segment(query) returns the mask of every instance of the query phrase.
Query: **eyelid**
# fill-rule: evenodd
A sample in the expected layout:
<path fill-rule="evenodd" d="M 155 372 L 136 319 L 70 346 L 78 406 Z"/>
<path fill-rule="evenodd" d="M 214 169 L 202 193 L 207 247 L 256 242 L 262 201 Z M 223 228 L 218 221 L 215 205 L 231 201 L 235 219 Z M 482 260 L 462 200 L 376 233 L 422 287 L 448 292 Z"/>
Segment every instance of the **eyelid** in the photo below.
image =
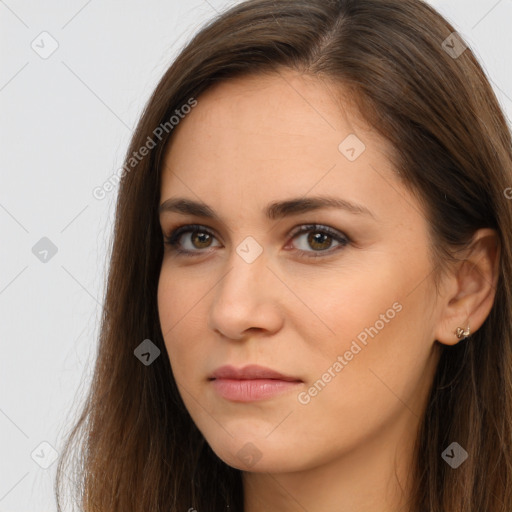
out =
<path fill-rule="evenodd" d="M 206 226 L 198 224 L 183 224 L 171 229 L 169 235 L 164 234 L 164 243 L 172 246 L 177 245 L 177 240 L 184 234 L 191 232 L 198 231 L 205 232 L 211 235 L 217 239 L 222 238 L 217 235 L 216 231 Z M 190 253 L 188 252 L 205 253 L 207 250 L 199 251 L 201 250 L 194 251 L 182 250 L 175 248 L 176 252 Z"/>
<path fill-rule="evenodd" d="M 344 233 L 336 229 L 326 225 L 316 223 L 312 224 L 302 224 L 293 229 L 289 235 L 292 241 L 299 235 L 310 232 L 320 232 L 326 234 L 338 243 L 338 246 L 322 251 L 306 251 L 299 249 L 294 250 L 311 258 L 319 257 L 323 257 L 327 258 L 346 246 L 352 243 L 352 241 L 350 237 Z"/>
<path fill-rule="evenodd" d="M 352 243 L 351 237 L 336 229 L 326 225 L 316 223 L 312 224 L 301 224 L 293 228 L 288 236 L 291 240 L 304 233 L 315 231 L 327 234 L 339 244 L 335 249 L 330 248 L 324 251 L 306 251 L 299 249 L 294 249 L 295 251 L 306 255 L 306 257 L 328 257 L 338 250 Z M 178 248 L 177 240 L 184 234 L 196 231 L 206 232 L 218 240 L 219 238 L 215 230 L 206 226 L 198 224 L 182 224 L 170 230 L 170 235 L 164 235 L 164 243 L 171 246 L 175 252 L 187 255 L 198 255 L 208 253 L 210 248 L 192 251 Z M 285 245 L 288 246 L 289 242 Z"/>
<path fill-rule="evenodd" d="M 343 238 L 350 242 L 349 237 L 344 233 L 336 229 L 329 226 L 317 223 L 312 223 L 310 224 L 301 224 L 292 229 L 289 236 L 294 237 L 298 234 L 305 232 L 312 231 L 316 230 L 320 232 L 325 232 L 335 237 Z"/>

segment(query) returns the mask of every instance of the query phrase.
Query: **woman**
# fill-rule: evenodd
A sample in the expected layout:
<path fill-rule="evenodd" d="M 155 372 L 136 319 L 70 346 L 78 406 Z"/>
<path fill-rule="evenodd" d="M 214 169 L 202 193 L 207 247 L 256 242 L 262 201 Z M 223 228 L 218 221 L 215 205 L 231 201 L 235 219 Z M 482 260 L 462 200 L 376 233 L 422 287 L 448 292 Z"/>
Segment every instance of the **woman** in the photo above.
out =
<path fill-rule="evenodd" d="M 82 441 L 76 476 L 77 501 L 83 511 L 348 511 L 509 512 L 512 508 L 512 203 L 512 148 L 510 132 L 491 87 L 475 57 L 451 25 L 426 4 L 417 0 L 249 0 L 229 10 L 200 31 L 169 68 L 149 100 L 128 151 L 118 198 L 114 240 L 97 363 L 89 397 L 60 462 L 57 489 L 74 442 Z"/>

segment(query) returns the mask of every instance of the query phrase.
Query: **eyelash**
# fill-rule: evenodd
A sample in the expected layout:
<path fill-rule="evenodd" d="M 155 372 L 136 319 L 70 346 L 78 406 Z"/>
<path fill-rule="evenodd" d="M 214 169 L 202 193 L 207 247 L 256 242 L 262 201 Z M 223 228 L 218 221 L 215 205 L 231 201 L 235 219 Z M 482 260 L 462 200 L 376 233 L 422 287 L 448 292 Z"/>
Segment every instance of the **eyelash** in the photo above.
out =
<path fill-rule="evenodd" d="M 292 239 L 304 233 L 312 232 L 324 234 L 328 235 L 340 244 L 337 248 L 318 251 L 305 251 L 297 249 L 298 252 L 304 255 L 308 258 L 317 258 L 326 255 L 331 255 L 351 243 L 350 238 L 327 226 L 316 224 L 302 225 L 299 229 L 292 232 Z M 208 252 L 208 250 L 196 250 L 192 251 L 180 249 L 178 241 L 184 233 L 191 233 L 197 231 L 216 237 L 211 231 L 203 226 L 194 224 L 180 226 L 173 231 L 168 236 L 164 235 L 164 244 L 170 246 L 171 250 L 179 254 L 193 257 Z M 310 252 L 316 253 L 311 256 Z"/>

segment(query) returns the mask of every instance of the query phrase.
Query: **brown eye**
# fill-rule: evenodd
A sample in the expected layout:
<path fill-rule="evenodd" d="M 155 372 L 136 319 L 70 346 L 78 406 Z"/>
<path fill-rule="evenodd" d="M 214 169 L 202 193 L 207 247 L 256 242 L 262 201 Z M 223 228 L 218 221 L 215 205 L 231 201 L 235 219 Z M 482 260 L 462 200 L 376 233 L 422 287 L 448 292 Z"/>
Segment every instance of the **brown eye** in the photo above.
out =
<path fill-rule="evenodd" d="M 329 255 L 336 251 L 345 247 L 351 241 L 348 237 L 337 231 L 327 226 L 315 225 L 305 225 L 293 234 L 293 239 L 300 241 L 294 243 L 300 253 L 313 257 L 323 256 L 325 254 Z M 333 250 L 327 250 L 333 247 L 333 243 L 335 243 Z"/>
<path fill-rule="evenodd" d="M 201 249 L 207 248 L 211 243 L 212 238 L 210 234 L 206 232 L 202 231 L 194 231 L 193 230 L 191 239 L 192 243 L 196 248 Z"/>
<path fill-rule="evenodd" d="M 350 239 L 341 233 L 327 226 L 317 225 L 303 225 L 293 234 L 292 239 L 303 240 L 296 249 L 300 253 L 310 257 L 318 257 L 331 254 L 336 251 L 343 248 L 350 243 Z M 215 247 L 214 242 L 217 238 L 211 231 L 199 225 L 188 225 L 177 228 L 170 236 L 164 236 L 164 244 L 171 246 L 172 250 L 185 255 L 193 256 L 209 252 L 208 249 Z"/>
<path fill-rule="evenodd" d="M 212 244 L 216 238 L 209 230 L 197 225 L 190 225 L 188 226 L 183 226 L 177 229 L 169 236 L 164 238 L 164 243 L 171 246 L 175 251 L 183 253 L 199 253 L 207 251 L 202 251 L 214 246 Z"/>
<path fill-rule="evenodd" d="M 322 250 L 327 249 L 331 246 L 333 238 L 328 235 L 321 233 L 315 233 L 311 232 L 308 236 L 308 242 L 309 246 L 316 250 Z"/>

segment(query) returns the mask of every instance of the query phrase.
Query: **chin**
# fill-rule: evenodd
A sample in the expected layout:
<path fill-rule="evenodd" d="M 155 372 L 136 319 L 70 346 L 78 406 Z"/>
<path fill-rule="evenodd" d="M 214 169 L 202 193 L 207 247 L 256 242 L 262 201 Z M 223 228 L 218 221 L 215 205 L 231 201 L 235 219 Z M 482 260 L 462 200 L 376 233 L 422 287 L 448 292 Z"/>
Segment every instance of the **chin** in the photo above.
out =
<path fill-rule="evenodd" d="M 215 440 L 211 443 L 209 438 L 205 438 L 214 452 L 223 462 L 232 467 L 243 471 L 254 472 L 265 472 L 269 473 L 295 471 L 300 470 L 301 462 L 290 457 L 290 453 L 293 453 L 293 448 L 283 439 L 277 436 L 271 441 L 269 438 L 247 435 L 243 437 L 239 436 L 231 438 L 227 435 L 221 440 Z M 296 456 L 301 454 L 300 450 L 295 450 Z"/>

